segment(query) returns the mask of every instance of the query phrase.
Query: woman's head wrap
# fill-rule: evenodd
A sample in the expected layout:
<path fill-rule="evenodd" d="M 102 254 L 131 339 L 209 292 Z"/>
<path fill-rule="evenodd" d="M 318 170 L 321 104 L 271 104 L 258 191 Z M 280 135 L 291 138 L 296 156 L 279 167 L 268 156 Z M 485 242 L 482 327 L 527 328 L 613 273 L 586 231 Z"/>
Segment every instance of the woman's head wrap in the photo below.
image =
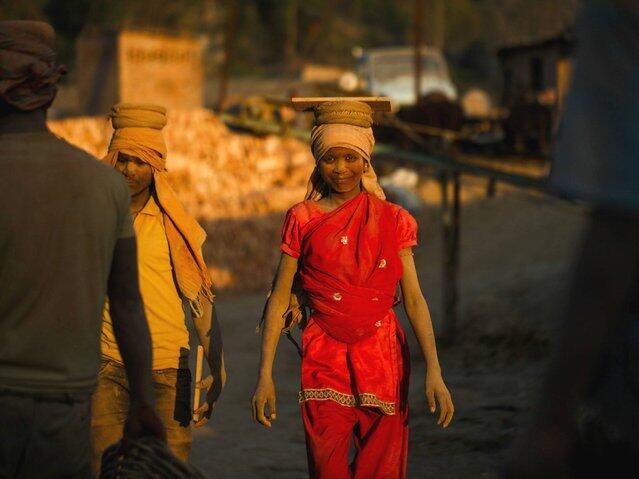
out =
<path fill-rule="evenodd" d="M 377 181 L 376 175 L 370 161 L 375 142 L 372 130 L 373 117 L 371 107 L 365 103 L 356 101 L 336 101 L 322 104 L 315 109 L 315 123 L 311 135 L 311 148 L 316 161 L 319 162 L 332 147 L 343 147 L 351 149 L 361 155 L 368 166 L 362 178 L 362 189 L 384 200 L 385 196 Z M 310 178 L 307 189 L 306 199 L 318 200 L 329 191 L 316 166 Z"/>
<path fill-rule="evenodd" d="M 12 21 L 0 21 L 0 98 L 9 105 L 20 110 L 29 111 L 48 105 L 53 101 L 57 92 L 56 84 L 61 76 L 66 72 L 66 68 L 55 64 L 56 55 L 54 50 L 55 36 L 53 28 L 46 23 L 33 21 Z"/>
<path fill-rule="evenodd" d="M 209 301 L 213 300 L 211 279 L 201 251 L 206 234 L 194 218 L 186 212 L 166 178 L 166 164 L 167 150 L 161 131 L 166 124 L 166 108 L 159 106 L 145 104 L 123 103 L 114 106 L 110 115 L 114 131 L 107 154 L 102 160 L 115 167 L 120 153 L 135 157 L 150 165 L 153 170 L 154 185 L 157 198 L 164 215 L 164 223 L 172 261 L 178 285 L 183 296 L 190 300 L 194 313 L 199 316 L 202 312 L 200 300 L 205 299 Z"/>

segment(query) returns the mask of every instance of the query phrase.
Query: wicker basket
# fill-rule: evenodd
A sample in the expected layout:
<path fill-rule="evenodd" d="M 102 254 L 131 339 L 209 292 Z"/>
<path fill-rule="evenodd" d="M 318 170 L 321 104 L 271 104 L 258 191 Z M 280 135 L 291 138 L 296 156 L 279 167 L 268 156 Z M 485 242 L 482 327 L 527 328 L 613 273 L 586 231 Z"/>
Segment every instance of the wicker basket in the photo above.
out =
<path fill-rule="evenodd" d="M 191 465 L 182 462 L 172 454 L 165 443 L 153 437 L 146 437 L 133 442 L 127 449 L 125 453 L 121 452 L 121 442 L 116 443 L 107 448 L 102 457 L 100 479 L 140 479 L 144 478 L 157 479 L 207 479 L 204 475 Z"/>

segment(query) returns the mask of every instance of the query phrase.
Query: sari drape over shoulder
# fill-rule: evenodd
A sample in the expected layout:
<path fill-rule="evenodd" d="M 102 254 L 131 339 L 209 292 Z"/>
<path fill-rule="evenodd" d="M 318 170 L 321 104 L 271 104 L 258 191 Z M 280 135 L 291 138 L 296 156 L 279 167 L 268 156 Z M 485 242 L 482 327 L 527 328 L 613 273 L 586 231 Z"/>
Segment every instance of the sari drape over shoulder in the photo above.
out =
<path fill-rule="evenodd" d="M 407 390 L 409 360 L 404 333 L 392 309 L 397 302 L 396 291 L 402 272 L 399 250 L 416 244 L 417 223 L 404 209 L 363 191 L 355 198 L 329 213 L 324 212 L 312 201 L 305 201 L 289 210 L 283 229 L 282 251 L 299 259 L 299 273 L 303 289 L 313 313 L 303 334 L 302 387 L 299 400 L 333 400 L 343 405 L 379 407 L 384 414 L 395 414 L 398 402 L 403 409 Z"/>

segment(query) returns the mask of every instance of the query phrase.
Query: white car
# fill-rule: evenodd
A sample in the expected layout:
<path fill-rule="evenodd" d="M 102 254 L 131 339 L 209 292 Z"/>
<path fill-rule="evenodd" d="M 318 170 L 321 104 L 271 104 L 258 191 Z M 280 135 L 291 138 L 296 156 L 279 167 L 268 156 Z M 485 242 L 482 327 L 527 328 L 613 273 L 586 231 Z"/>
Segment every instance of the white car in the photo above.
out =
<path fill-rule="evenodd" d="M 388 47 L 364 50 L 360 49 L 354 50 L 358 75 L 365 88 L 373 95 L 390 97 L 393 102 L 401 106 L 415 104 L 414 51 L 413 47 Z M 457 90 L 451 80 L 447 63 L 439 50 L 428 47 L 423 47 L 421 65 L 421 93 L 422 97 L 432 93 L 441 93 L 451 101 L 456 101 L 458 95 Z"/>

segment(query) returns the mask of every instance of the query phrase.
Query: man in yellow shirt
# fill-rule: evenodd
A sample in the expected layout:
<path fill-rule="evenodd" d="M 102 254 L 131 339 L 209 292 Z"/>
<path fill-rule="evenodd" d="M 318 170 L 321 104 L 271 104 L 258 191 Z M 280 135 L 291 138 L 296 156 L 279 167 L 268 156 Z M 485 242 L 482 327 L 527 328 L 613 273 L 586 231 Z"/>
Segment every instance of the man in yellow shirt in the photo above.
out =
<path fill-rule="evenodd" d="M 187 461 L 191 445 L 191 415 L 190 394 L 191 376 L 188 368 L 189 336 L 185 321 L 185 303 L 189 303 L 198 336 L 206 355 L 213 379 L 206 396 L 206 403 L 195 413 L 196 427 L 206 424 L 226 379 L 223 358 L 221 336 L 214 310 L 210 276 L 200 250 L 206 234 L 193 218 L 186 213 L 165 177 L 166 148 L 160 131 L 166 123 L 165 108 L 151 105 L 121 104 L 114 106 L 111 116 L 114 132 L 105 161 L 124 174 L 131 193 L 131 209 L 137 241 L 140 290 L 151 334 L 153 355 L 153 378 L 158 412 L 166 428 L 169 447 L 178 458 Z M 102 335 L 102 362 L 97 390 L 93 398 L 92 433 L 94 471 L 98 471 L 103 450 L 121 438 L 129 396 L 122 361 L 113 330 L 108 301 L 104 307 Z"/>

